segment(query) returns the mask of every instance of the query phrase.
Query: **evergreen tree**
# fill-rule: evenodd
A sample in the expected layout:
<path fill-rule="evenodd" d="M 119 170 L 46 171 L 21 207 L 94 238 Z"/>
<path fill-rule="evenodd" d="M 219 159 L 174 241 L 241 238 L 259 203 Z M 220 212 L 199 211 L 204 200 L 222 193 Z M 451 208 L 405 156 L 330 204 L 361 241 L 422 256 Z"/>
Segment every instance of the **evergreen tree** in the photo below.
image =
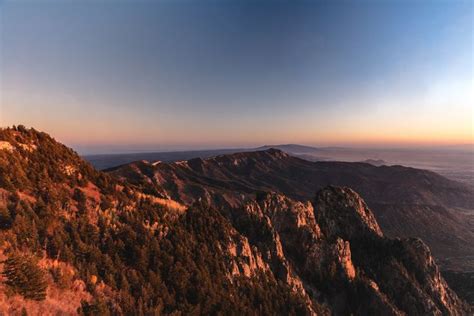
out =
<path fill-rule="evenodd" d="M 38 267 L 33 257 L 21 255 L 13 255 L 4 261 L 4 268 L 3 275 L 6 279 L 5 284 L 12 288 L 16 292 L 22 295 L 24 298 L 34 300 L 40 301 L 45 299 L 46 295 L 47 284 L 44 271 Z"/>

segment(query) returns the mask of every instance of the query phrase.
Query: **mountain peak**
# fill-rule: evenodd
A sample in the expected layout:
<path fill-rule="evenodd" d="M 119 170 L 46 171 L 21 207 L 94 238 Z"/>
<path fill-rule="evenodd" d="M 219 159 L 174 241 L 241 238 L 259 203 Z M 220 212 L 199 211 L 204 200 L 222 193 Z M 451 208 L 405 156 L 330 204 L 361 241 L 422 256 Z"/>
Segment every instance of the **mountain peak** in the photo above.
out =
<path fill-rule="evenodd" d="M 277 158 L 282 158 L 290 156 L 285 152 L 284 151 L 277 148 L 272 147 L 263 151 L 264 152 Z"/>
<path fill-rule="evenodd" d="M 320 149 L 316 147 L 302 145 L 298 144 L 279 144 L 277 145 L 265 145 L 258 148 L 256 149 L 260 150 L 264 150 L 268 149 L 273 148 L 284 151 L 284 152 L 293 153 L 303 154 L 306 153 L 312 153 L 316 152 Z"/>
<path fill-rule="evenodd" d="M 268 148 L 270 149 L 255 151 L 247 151 L 229 154 L 221 155 L 209 158 L 203 160 L 199 158 L 192 159 L 187 162 L 189 163 L 194 162 L 194 164 L 199 164 L 195 161 L 200 161 L 199 165 L 209 163 L 216 163 L 220 166 L 228 166 L 233 168 L 235 167 L 240 168 L 253 167 L 257 165 L 265 166 L 269 164 L 283 160 L 291 156 L 281 150 L 274 148 Z"/>
<path fill-rule="evenodd" d="M 245 151 L 236 153 L 220 155 L 215 157 L 243 157 L 254 158 L 258 157 L 271 156 L 277 158 L 282 158 L 290 156 L 285 152 L 284 151 L 277 148 L 271 147 L 272 148 L 267 148 L 259 150 L 251 151 Z"/>
<path fill-rule="evenodd" d="M 19 193 L 20 195 L 33 197 L 37 195 L 44 196 L 62 194 L 64 199 L 77 189 L 92 199 L 99 200 L 101 192 L 113 192 L 118 181 L 106 174 L 96 170 L 73 150 L 58 142 L 48 134 L 34 129 L 28 129 L 21 125 L 17 127 L 0 129 L 0 142 L 6 150 L 0 150 L 0 188 Z"/>
<path fill-rule="evenodd" d="M 328 186 L 317 193 L 315 200 L 316 208 L 315 213 L 323 231 L 328 236 L 340 236 L 345 239 L 351 239 L 360 236 L 382 237 L 383 234 L 373 214 L 361 197 L 356 192 L 349 188 L 343 187 Z"/>

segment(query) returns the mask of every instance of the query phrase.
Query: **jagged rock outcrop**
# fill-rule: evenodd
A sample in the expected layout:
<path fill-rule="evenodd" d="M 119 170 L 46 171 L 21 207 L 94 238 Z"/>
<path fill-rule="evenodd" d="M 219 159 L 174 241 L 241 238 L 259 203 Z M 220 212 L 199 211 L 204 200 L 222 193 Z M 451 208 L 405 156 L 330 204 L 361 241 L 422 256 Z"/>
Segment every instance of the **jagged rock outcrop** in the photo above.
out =
<path fill-rule="evenodd" d="M 231 272 L 231 277 L 240 276 L 244 276 L 249 278 L 260 272 L 266 272 L 270 270 L 267 263 L 263 260 L 261 255 L 256 248 L 250 245 L 247 238 L 234 231 L 231 234 L 231 238 L 227 246 L 227 250 L 230 255 L 232 261 L 229 264 Z"/>
<path fill-rule="evenodd" d="M 315 202 L 317 206 L 316 214 L 318 221 L 323 228 L 324 234 L 328 237 L 338 236 L 347 240 L 360 237 L 376 235 L 382 238 L 383 234 L 373 214 L 368 208 L 365 202 L 352 190 L 348 188 L 327 187 L 319 192 L 316 197 Z"/>
<path fill-rule="evenodd" d="M 359 195 L 349 188 L 327 187 L 316 194 L 313 204 L 294 201 L 280 194 L 267 194 L 228 215 L 236 227 L 261 252 L 262 256 L 278 279 L 289 284 L 316 305 L 313 310 L 324 310 L 323 306 L 335 314 L 353 314 L 420 315 L 463 315 L 468 312 L 468 308 L 447 285 L 441 276 L 428 247 L 419 239 L 389 239 L 384 236 L 373 214 Z"/>

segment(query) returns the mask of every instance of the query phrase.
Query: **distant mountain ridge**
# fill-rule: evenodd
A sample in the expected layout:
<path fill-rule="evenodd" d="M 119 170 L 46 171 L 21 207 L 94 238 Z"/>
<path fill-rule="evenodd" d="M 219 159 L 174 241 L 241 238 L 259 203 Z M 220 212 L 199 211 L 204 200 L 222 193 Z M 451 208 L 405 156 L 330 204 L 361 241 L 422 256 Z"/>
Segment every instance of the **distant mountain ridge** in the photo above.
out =
<path fill-rule="evenodd" d="M 193 151 L 123 154 L 85 156 L 84 158 L 89 161 L 97 168 L 102 170 L 141 160 L 171 162 L 186 160 L 197 158 L 205 159 L 215 156 L 240 152 L 248 152 L 264 150 L 271 148 L 276 148 L 303 159 L 311 161 L 327 161 L 366 162 L 376 165 L 400 165 L 429 170 L 436 172 L 450 179 L 468 184 L 474 188 L 474 151 L 462 150 L 457 147 L 429 148 L 420 149 L 408 148 L 391 149 L 375 148 L 371 149 L 335 147 L 314 147 L 295 144 L 284 144 L 282 145 L 267 145 L 257 148 L 224 149 Z"/>
<path fill-rule="evenodd" d="M 269 149 L 261 151 L 239 153 L 218 156 L 206 159 L 197 158 L 182 162 L 151 164 L 147 162 L 138 162 L 112 169 L 111 173 L 139 186 L 150 192 L 157 192 L 188 205 L 199 199 L 205 199 L 211 204 L 236 206 L 242 203 L 242 198 L 257 191 L 272 191 L 279 192 L 297 200 L 310 200 L 315 192 L 327 185 L 348 186 L 357 190 L 374 210 L 384 230 L 391 236 L 419 236 L 429 243 L 435 252 L 447 257 L 463 255 L 468 256 L 474 252 L 474 234 L 470 225 L 470 218 L 454 209 L 459 208 L 473 209 L 474 195 L 470 187 L 447 179 L 433 172 L 400 166 L 384 166 L 378 167 L 365 163 L 331 162 L 311 162 L 291 156 L 277 149 Z"/>
<path fill-rule="evenodd" d="M 266 145 L 254 148 L 230 148 L 201 150 L 180 151 L 158 152 L 144 152 L 117 154 L 103 154 L 85 155 L 84 158 L 93 164 L 97 168 L 102 170 L 112 168 L 135 161 L 144 160 L 151 162 L 160 161 L 171 162 L 196 158 L 204 159 L 225 154 L 231 154 L 241 152 L 249 152 L 266 150 L 272 148 L 279 149 L 291 154 L 298 154 L 313 153 L 319 149 L 315 147 L 293 144 L 285 144 L 272 146 Z"/>
<path fill-rule="evenodd" d="M 266 145 L 259 147 L 255 148 L 255 151 L 259 151 L 271 149 L 272 148 L 287 152 L 288 153 L 299 153 L 303 154 L 308 153 L 312 153 L 316 152 L 321 149 L 315 147 L 296 144 L 281 144 L 279 145 Z"/>
<path fill-rule="evenodd" d="M 381 159 L 367 159 L 363 161 L 360 162 L 368 163 L 371 164 L 375 166 L 380 166 L 388 164 L 383 160 Z"/>

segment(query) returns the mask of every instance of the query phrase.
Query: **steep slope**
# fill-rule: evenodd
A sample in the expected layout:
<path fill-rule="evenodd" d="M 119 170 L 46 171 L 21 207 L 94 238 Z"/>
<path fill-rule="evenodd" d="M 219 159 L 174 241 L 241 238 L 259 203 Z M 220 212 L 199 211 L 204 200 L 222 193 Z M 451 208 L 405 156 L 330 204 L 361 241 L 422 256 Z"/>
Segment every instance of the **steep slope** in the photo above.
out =
<path fill-rule="evenodd" d="M 73 152 L 45 134 L 20 128 L 0 130 L 0 253 L 2 257 L 0 285 L 0 312 L 10 314 L 80 314 L 91 315 L 203 314 L 269 315 L 276 314 L 320 315 L 375 314 L 465 315 L 469 309 L 446 285 L 427 247 L 419 239 L 386 239 L 370 210 L 355 192 L 347 188 L 328 187 L 320 191 L 312 201 L 296 201 L 282 194 L 267 192 L 251 193 L 249 188 L 234 206 L 223 202 L 218 209 L 206 197 L 184 209 L 169 201 L 166 189 L 156 186 L 149 176 L 155 172 L 150 164 L 143 163 L 150 170 L 131 169 L 134 173 L 139 172 L 139 181 L 129 183 L 95 170 Z M 265 154 L 276 162 L 283 158 L 279 152 Z M 179 184 L 184 188 L 189 184 L 183 181 Z"/>
<path fill-rule="evenodd" d="M 77 311 L 87 315 L 170 313 L 175 312 L 209 314 L 232 310 L 240 315 L 259 311 L 266 314 L 282 313 L 289 314 L 314 313 L 299 293 L 291 290 L 286 284 L 278 282 L 260 258 L 260 254 L 251 249 L 247 241 L 217 212 L 203 206 L 197 206 L 186 211 L 165 199 L 149 196 L 126 183 L 120 183 L 109 175 L 96 171 L 71 150 L 60 144 L 46 134 L 22 127 L 0 130 L 0 192 L 0 255 L 5 259 L 21 258 L 25 265 L 14 266 L 11 274 L 0 264 L 1 275 L 0 280 L 0 312 L 10 314 L 21 314 L 24 307 L 29 314 L 71 314 Z M 33 290 L 34 296 L 25 296 Z"/>
<path fill-rule="evenodd" d="M 186 204 L 190 204 L 199 199 L 203 199 L 216 206 L 228 205 L 235 207 L 242 204 L 256 192 L 263 191 L 272 191 L 279 192 L 297 200 L 306 201 L 310 200 L 315 192 L 328 185 L 347 186 L 359 192 L 373 210 L 382 228 L 389 236 L 412 237 L 420 237 L 429 244 L 439 261 L 452 267 L 467 269 L 473 268 L 472 256 L 474 252 L 474 234 L 469 216 L 459 210 L 473 210 L 474 192 L 470 187 L 447 179 L 433 172 L 399 166 L 382 166 L 378 167 L 364 163 L 322 162 L 311 162 L 290 156 L 274 148 L 265 151 L 241 153 L 214 157 L 205 160 L 197 159 L 169 164 L 165 163 L 152 164 L 144 161 L 126 165 L 110 170 L 111 173 L 139 186 L 151 193 L 161 194 Z M 456 256 L 456 261 L 443 259 Z"/>
<path fill-rule="evenodd" d="M 427 246 L 420 239 L 389 239 L 384 236 L 372 213 L 362 199 L 350 188 L 328 187 L 318 192 L 312 204 L 295 202 L 281 195 L 269 194 L 247 205 L 236 214 L 231 214 L 235 225 L 264 255 L 264 259 L 280 273 L 280 278 L 297 286 L 301 284 L 310 297 L 324 302 L 331 307 L 331 312 L 337 315 L 357 314 L 362 315 L 374 314 L 393 315 L 419 315 L 464 314 L 465 306 L 449 288 L 441 276 Z"/>

